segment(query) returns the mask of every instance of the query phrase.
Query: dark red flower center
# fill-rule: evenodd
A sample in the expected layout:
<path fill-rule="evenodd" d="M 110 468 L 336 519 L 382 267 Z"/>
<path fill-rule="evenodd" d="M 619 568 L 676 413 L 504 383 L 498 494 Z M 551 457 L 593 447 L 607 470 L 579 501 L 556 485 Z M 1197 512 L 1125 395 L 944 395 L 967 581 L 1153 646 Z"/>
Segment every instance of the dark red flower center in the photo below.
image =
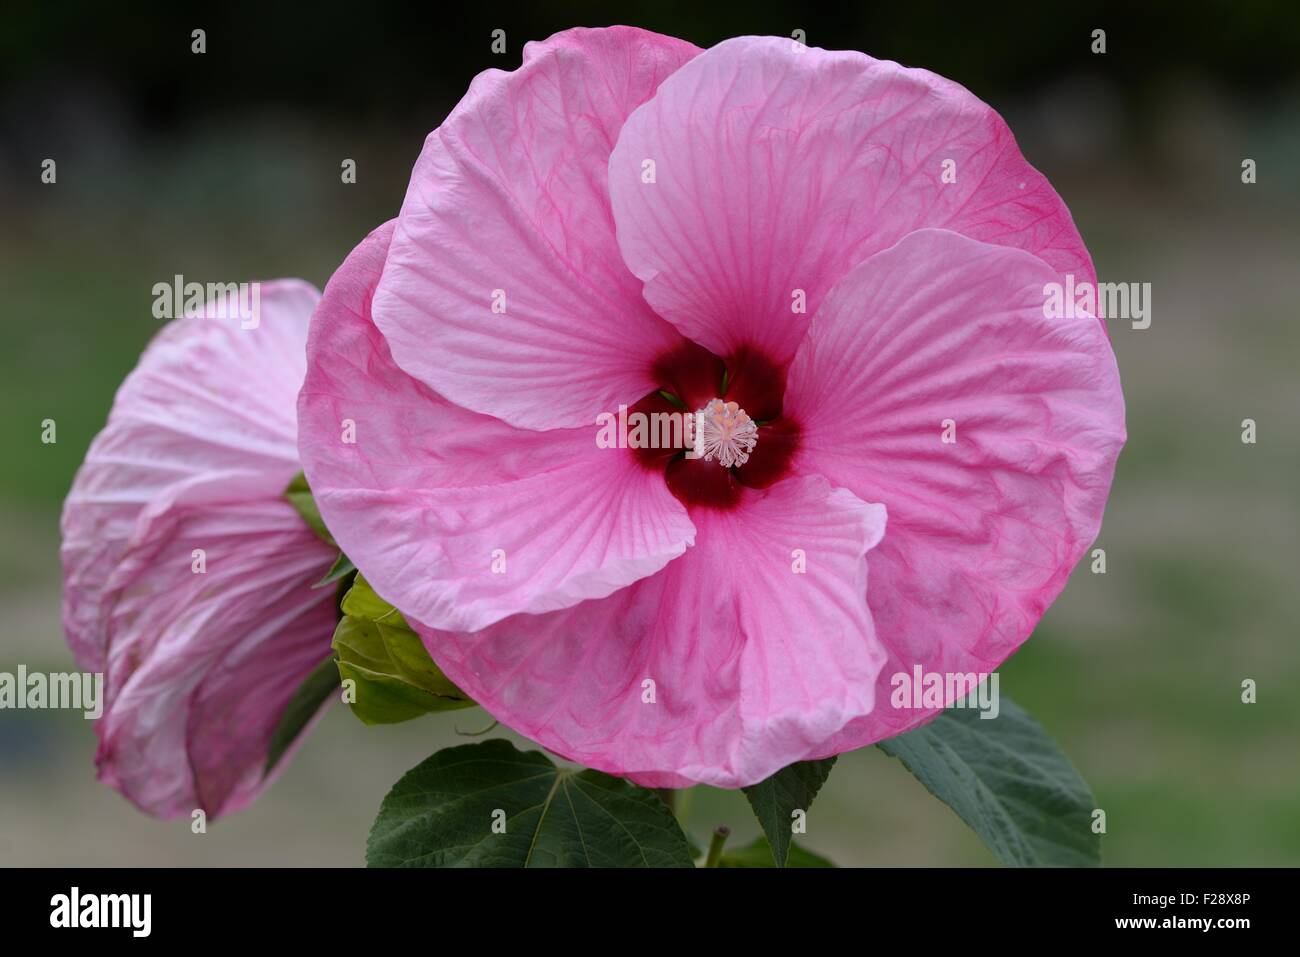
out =
<path fill-rule="evenodd" d="M 757 427 L 756 440 L 739 465 L 724 466 L 719 458 L 689 458 L 684 448 L 637 448 L 630 450 L 647 468 L 662 469 L 671 492 L 687 506 L 730 508 L 739 503 L 742 487 L 766 488 L 787 475 L 798 444 L 799 425 L 782 413 L 786 371 L 757 349 L 742 347 L 724 359 L 686 339 L 676 348 L 655 359 L 651 372 L 661 387 L 628 409 L 628 414 L 693 413 L 706 409 L 712 400 L 721 400 L 733 414 L 747 415 Z"/>

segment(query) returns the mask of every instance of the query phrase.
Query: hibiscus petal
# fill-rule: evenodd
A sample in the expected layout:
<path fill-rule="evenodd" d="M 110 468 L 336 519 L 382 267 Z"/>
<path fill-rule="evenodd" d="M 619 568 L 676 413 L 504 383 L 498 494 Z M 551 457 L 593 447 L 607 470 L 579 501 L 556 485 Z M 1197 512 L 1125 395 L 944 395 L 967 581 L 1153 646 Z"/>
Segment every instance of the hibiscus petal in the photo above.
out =
<path fill-rule="evenodd" d="M 291 505 L 281 501 L 267 501 L 179 510 L 157 524 L 155 540 L 132 553 L 128 563 L 137 572 L 114 604 L 108 629 L 113 636 L 107 671 L 109 707 L 97 730 L 102 740 L 96 757 L 101 779 L 120 790 L 146 812 L 165 818 L 184 816 L 201 807 L 212 818 L 239 810 L 252 801 L 273 778 L 263 776 L 271 739 L 288 702 L 311 671 L 329 655 L 336 614 L 333 589 L 312 589 L 330 563 L 331 550 L 311 533 Z M 193 548 L 205 549 L 206 572 L 198 575 L 191 570 Z M 277 765 L 276 772 L 287 765 L 288 754 Z"/>
<path fill-rule="evenodd" d="M 518 615 L 470 636 L 418 627 L 431 653 L 451 678 L 500 721 L 572 760 L 652 786 L 684 786 L 697 782 L 732 788 L 755 783 L 808 753 L 854 718 L 872 712 L 875 678 L 885 659 L 866 604 L 867 553 L 882 537 L 886 512 L 815 476 L 785 480 L 764 491 L 745 489 L 739 508 L 720 511 L 696 510 L 700 542 L 658 574 L 604 599 L 543 616 Z"/>
<path fill-rule="evenodd" d="M 487 71 L 477 76 L 464 99 L 428 138 L 413 173 L 374 306 L 375 322 L 384 333 L 398 366 L 463 407 L 530 429 L 584 426 L 597 413 L 637 399 L 658 386 L 649 372 L 653 359 L 679 341 L 674 331 L 647 307 L 617 248 L 608 197 L 607 161 L 626 115 L 651 95 L 663 79 L 700 51 L 682 41 L 627 27 L 570 30 L 525 47 L 523 64 L 516 72 Z"/>
<path fill-rule="evenodd" d="M 279 496 L 297 471 L 295 399 L 306 368 L 304 343 L 310 315 L 320 295 L 314 287 L 297 279 L 261 283 L 260 324 L 245 330 L 238 319 L 187 318 L 171 322 L 158 333 L 119 390 L 106 426 L 92 443 L 65 502 L 61 525 L 64 573 L 64 624 L 68 640 L 81 666 L 98 672 L 105 662 L 105 606 L 120 585 L 115 570 L 127 549 L 149 538 L 151 522 L 175 506 Z"/>
<path fill-rule="evenodd" d="M 292 693 L 329 651 L 335 613 L 330 590 L 310 588 L 328 569 L 337 551 L 320 541 L 281 494 L 297 470 L 295 400 L 304 372 L 307 325 L 320 293 L 304 282 L 288 280 L 260 284 L 260 324 L 242 329 L 240 319 L 183 318 L 160 331 L 118 393 L 108 423 L 93 442 L 66 501 L 62 518 L 65 630 L 81 668 L 106 674 L 105 713 L 98 723 L 100 776 L 147 812 L 168 818 L 203 808 L 212 817 L 245 805 L 269 782 L 262 776 L 271 734 Z M 203 549 L 201 571 L 196 570 L 194 549 Z"/>
<path fill-rule="evenodd" d="M 872 556 L 871 607 L 879 636 L 891 653 L 876 690 L 882 705 L 820 750 L 827 755 L 906 731 L 934 713 L 888 707 L 890 676 L 919 664 L 931 673 L 991 672 L 1026 639 L 1098 532 L 1117 456 L 1125 438 L 1123 400 L 1115 361 L 1102 325 L 1093 318 L 1047 319 L 1043 286 L 1058 277 L 1048 265 L 1027 253 L 975 241 L 943 230 L 922 230 L 857 267 L 826 297 L 791 368 L 785 408 L 801 429 L 795 470 L 817 474 L 889 509 L 890 533 Z M 956 441 L 942 440 L 949 419 Z"/>
<path fill-rule="evenodd" d="M 321 513 L 340 546 L 378 592 L 406 615 L 434 627 L 474 631 L 517 612 L 546 612 L 602 596 L 659 570 L 694 541 L 694 527 L 685 509 L 666 488 L 661 473 L 643 466 L 626 450 L 597 448 L 594 417 L 584 428 L 538 432 L 519 429 L 452 404 L 399 369 L 367 311 L 393 231 L 391 223 L 364 240 L 330 281 L 315 317 L 308 345 L 310 368 L 300 399 L 300 447 L 304 468 Z M 355 443 L 342 441 L 347 421 L 355 424 Z"/>
<path fill-rule="evenodd" d="M 930 73 L 855 53 L 807 49 L 788 39 L 745 37 L 722 42 L 678 70 L 626 122 L 609 162 L 610 191 L 620 248 L 629 267 L 644 282 L 647 301 L 687 336 L 724 357 L 747 345 L 757 347 L 778 363 L 789 361 L 824 296 L 849 268 L 919 227 L 943 227 L 989 242 L 1027 249 L 1058 270 L 1093 280 L 1091 261 L 1065 206 L 1045 178 L 1026 162 L 1001 117 L 962 87 Z M 953 160 L 956 182 L 942 182 L 945 160 Z M 645 183 L 644 163 L 655 162 L 655 182 Z M 806 312 L 795 311 L 799 290 L 806 294 Z"/>

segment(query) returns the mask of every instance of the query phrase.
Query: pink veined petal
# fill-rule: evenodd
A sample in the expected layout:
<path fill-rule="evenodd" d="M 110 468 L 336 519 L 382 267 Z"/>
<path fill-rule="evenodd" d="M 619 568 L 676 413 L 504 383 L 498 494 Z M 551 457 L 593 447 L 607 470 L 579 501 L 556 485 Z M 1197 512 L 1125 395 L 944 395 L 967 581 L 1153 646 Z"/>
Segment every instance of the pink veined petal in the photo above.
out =
<path fill-rule="evenodd" d="M 785 410 L 801 427 L 796 471 L 817 474 L 889 509 L 890 532 L 872 555 L 872 587 L 868 597 L 878 634 L 891 655 L 877 682 L 877 706 L 808 758 L 859 747 L 907 730 L 932 716 L 933 710 L 896 710 L 890 706 L 890 677 L 920 664 L 927 673 L 991 672 L 1027 638 L 1099 530 L 1116 460 L 1125 438 L 1123 399 L 1114 357 L 1101 322 L 1087 315 L 1071 320 L 1044 317 L 1045 285 L 1059 278 L 1049 265 L 1024 252 L 978 242 L 948 231 L 922 229 L 857 267 L 826 297 L 790 370 Z"/>
<path fill-rule="evenodd" d="M 605 598 L 551 614 L 514 616 L 473 635 L 418 628 L 435 660 L 495 718 L 569 759 L 652 786 L 686 786 L 695 782 L 733 788 L 755 783 L 810 752 L 856 717 L 872 712 L 875 680 L 885 658 L 866 605 L 867 554 L 884 532 L 885 510 L 813 476 L 786 480 L 762 491 L 746 489 L 742 506 L 728 511 L 697 510 L 700 542 L 656 575 Z"/>
<path fill-rule="evenodd" d="M 627 121 L 609 161 L 610 192 L 620 248 L 630 269 L 645 282 L 645 299 L 684 334 L 723 357 L 746 345 L 759 347 L 778 364 L 790 359 L 826 293 L 850 268 L 918 227 L 940 227 L 1034 253 L 1056 270 L 1093 281 L 1091 261 L 1067 209 L 1045 178 L 1025 161 L 1003 119 L 962 87 L 938 76 L 857 53 L 808 49 L 788 39 L 745 36 L 720 43 L 679 69 Z M 642 175 L 648 161 L 654 163 L 654 182 Z M 942 181 L 949 160 L 956 182 Z"/>
<path fill-rule="evenodd" d="M 118 789 L 144 811 L 163 818 L 187 816 L 200 807 L 212 818 L 239 810 L 251 802 L 288 762 L 285 754 L 269 777 L 264 774 L 271 739 L 287 704 L 304 680 L 328 655 L 336 617 L 333 588 L 312 589 L 328 567 L 334 552 L 310 532 L 292 506 L 282 501 L 266 501 L 179 509 L 162 522 L 156 539 L 127 557 L 133 576 L 112 608 L 106 693 L 111 704 L 97 727 L 101 740 L 96 759 L 101 779 Z M 204 549 L 206 572 L 194 574 L 192 550 Z"/>
<path fill-rule="evenodd" d="M 176 506 L 278 497 L 297 471 L 295 399 L 305 371 L 305 334 L 319 291 L 299 279 L 261 282 L 259 325 L 245 330 L 239 318 L 185 318 L 172 321 L 158 333 L 118 392 L 106 427 L 93 441 L 66 500 L 61 521 L 65 633 L 81 667 L 102 671 L 106 653 L 104 619 L 118 583 L 115 569 L 127 549 L 149 538 L 151 522 Z"/>
<path fill-rule="evenodd" d="M 584 428 L 538 432 L 519 429 L 452 404 L 399 369 L 369 315 L 370 300 L 393 231 L 391 223 L 372 234 L 349 257 L 330 282 L 313 323 L 308 348 L 310 368 L 299 402 L 301 456 L 319 508 L 337 542 L 380 594 L 411 619 L 453 630 L 476 630 L 517 612 L 547 612 L 603 596 L 655 572 L 686 550 L 696 533 L 684 507 L 669 493 L 661 474 L 640 466 L 625 450 L 597 448 L 594 416 Z M 354 441 L 344 441 L 346 422 L 354 424 Z"/>
<path fill-rule="evenodd" d="M 673 330 L 647 307 L 617 248 L 608 196 L 607 161 L 626 115 L 651 95 L 663 79 L 700 51 L 683 41 L 627 27 L 570 30 L 525 47 L 522 67 L 511 73 L 489 70 L 477 76 L 464 99 L 429 137 L 414 170 L 374 304 L 374 322 L 383 332 L 398 366 L 460 406 L 530 429 L 586 426 L 597 412 L 616 410 L 619 402 L 634 402 L 658 386 L 650 373 L 653 360 L 680 340 Z"/>
<path fill-rule="evenodd" d="M 328 656 L 335 614 L 329 589 L 312 590 L 337 553 L 310 530 L 281 494 L 297 470 L 295 400 L 304 373 L 307 325 L 320 293 L 300 280 L 260 283 L 259 323 L 247 329 L 242 319 L 189 317 L 172 322 L 159 333 L 119 391 L 106 427 L 93 441 L 67 499 L 62 516 L 65 631 L 81 668 L 106 674 L 105 711 L 98 723 L 100 777 L 143 809 L 159 816 L 187 815 L 199 807 L 213 817 L 245 805 L 270 781 L 263 776 L 269 738 L 289 698 L 312 668 Z"/>

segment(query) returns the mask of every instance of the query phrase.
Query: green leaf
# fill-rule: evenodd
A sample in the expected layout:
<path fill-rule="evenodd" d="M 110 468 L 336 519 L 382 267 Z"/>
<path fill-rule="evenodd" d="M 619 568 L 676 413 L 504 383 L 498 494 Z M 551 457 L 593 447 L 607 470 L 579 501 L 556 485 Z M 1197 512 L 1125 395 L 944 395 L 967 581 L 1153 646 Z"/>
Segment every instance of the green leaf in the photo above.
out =
<path fill-rule="evenodd" d="M 1091 829 L 1095 801 L 1086 783 L 1052 739 L 1024 710 L 1002 695 L 996 719 L 981 719 L 978 708 L 948 708 L 924 726 L 879 744 L 880 749 L 900 760 L 932 794 L 951 807 L 982 839 L 1003 864 L 1018 866 L 1097 866 L 1100 862 L 1100 837 Z"/>
<path fill-rule="evenodd" d="M 317 713 L 328 697 L 340 687 L 340 674 L 332 655 L 315 667 L 289 701 L 273 733 L 264 770 L 264 776 L 272 771 L 297 737 Z"/>
<path fill-rule="evenodd" d="M 800 762 L 787 767 L 761 782 L 743 789 L 770 844 L 775 867 L 785 867 L 792 842 L 793 813 L 797 810 L 808 811 L 816 795 L 828 777 L 836 759 L 832 757 L 823 760 Z"/>
<path fill-rule="evenodd" d="M 392 605 L 380 597 L 368 583 L 362 575 L 358 574 L 353 584 L 340 602 L 343 615 L 373 621 L 383 620 L 395 626 L 404 628 L 408 627 L 400 612 Z"/>
<path fill-rule="evenodd" d="M 346 555 L 340 552 L 327 574 L 318 582 L 313 585 L 313 589 L 319 588 L 341 581 L 357 570 L 356 567 Z"/>
<path fill-rule="evenodd" d="M 744 848 L 724 852 L 718 864 L 719 868 L 771 868 L 775 866 L 773 853 L 766 837 L 760 837 Z M 791 868 L 833 868 L 837 866 L 827 859 L 792 843 L 788 850 L 788 858 L 785 866 Z"/>
<path fill-rule="evenodd" d="M 282 496 L 293 505 L 300 515 L 318 536 L 331 545 L 335 544 L 333 537 L 325 526 L 303 472 L 299 472 L 291 481 Z"/>
<path fill-rule="evenodd" d="M 367 865 L 377 867 L 693 867 L 687 841 L 671 812 L 654 792 L 596 771 L 558 768 L 539 751 L 520 752 L 508 741 L 498 739 L 440 750 L 401 778 L 383 801 L 367 842 Z"/>
<path fill-rule="evenodd" d="M 382 600 L 358 572 L 341 605 L 343 616 L 336 627 L 333 644 L 338 656 L 338 670 L 343 679 L 355 682 L 355 701 L 350 702 L 354 714 L 367 724 L 396 723 L 428 713 L 470 707 L 475 703 L 450 681 L 431 659 L 421 640 L 394 607 Z"/>

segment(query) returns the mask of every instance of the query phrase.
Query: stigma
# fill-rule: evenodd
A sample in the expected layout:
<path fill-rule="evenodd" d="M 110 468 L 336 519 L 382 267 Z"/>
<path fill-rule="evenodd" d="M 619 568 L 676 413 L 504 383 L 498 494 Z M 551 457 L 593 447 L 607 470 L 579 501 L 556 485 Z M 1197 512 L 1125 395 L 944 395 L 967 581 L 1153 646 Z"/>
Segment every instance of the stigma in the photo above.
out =
<path fill-rule="evenodd" d="M 697 411 L 695 418 L 700 433 L 697 437 L 696 450 L 706 462 L 716 460 L 724 469 L 744 465 L 757 444 L 757 425 L 744 410 L 740 409 L 736 402 L 713 398 L 704 408 Z"/>

